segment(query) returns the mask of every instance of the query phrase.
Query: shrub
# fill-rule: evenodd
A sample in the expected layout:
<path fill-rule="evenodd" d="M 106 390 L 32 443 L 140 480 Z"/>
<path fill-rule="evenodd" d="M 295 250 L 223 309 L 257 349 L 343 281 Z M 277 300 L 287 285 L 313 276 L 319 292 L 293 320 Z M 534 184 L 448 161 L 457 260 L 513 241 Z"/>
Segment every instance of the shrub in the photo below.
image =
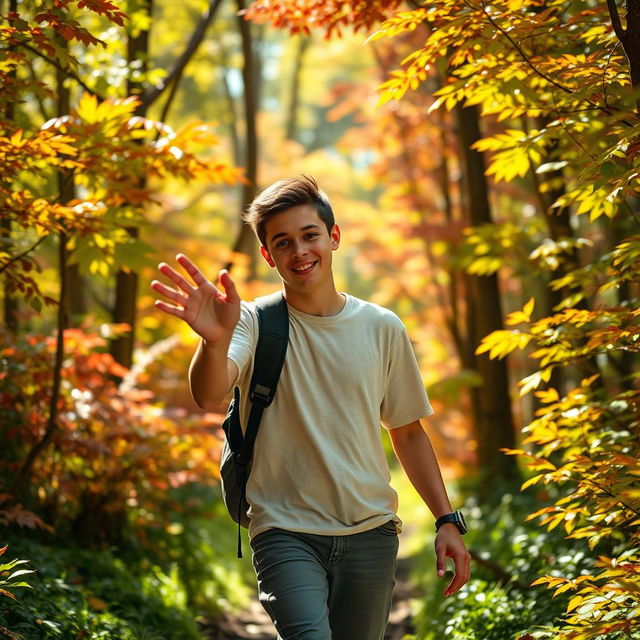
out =
<path fill-rule="evenodd" d="M 587 553 L 572 548 L 559 531 L 542 531 L 532 523 L 525 522 L 526 516 L 536 503 L 538 497 L 533 495 L 504 493 L 482 503 L 475 498 L 468 498 L 464 506 L 469 528 L 465 541 L 473 556 L 471 581 L 455 595 L 445 599 L 442 594 L 443 582 L 435 577 L 431 549 L 422 553 L 416 563 L 416 577 L 426 594 L 420 603 L 416 621 L 417 637 L 421 640 L 440 640 L 443 636 L 457 640 L 511 640 L 529 631 L 536 625 L 547 623 L 552 624 L 562 613 L 567 603 L 567 596 L 550 599 L 545 592 L 530 588 L 530 584 L 551 566 L 562 573 L 582 574 L 588 572 L 593 564 Z"/>
<path fill-rule="evenodd" d="M 7 562 L 0 563 L 0 596 L 17 601 L 16 597 L 11 591 L 17 587 L 30 587 L 30 585 L 22 579 L 26 575 L 34 573 L 31 569 L 15 569 L 19 566 L 28 563 L 28 560 L 15 559 Z M 0 636 L 7 637 L 16 640 L 20 638 L 19 634 L 13 633 L 5 627 L 0 624 Z M 8 547 L 0 548 L 0 557 L 4 554 Z"/>
<path fill-rule="evenodd" d="M 193 616 L 185 607 L 183 589 L 175 576 L 163 574 L 158 567 L 149 568 L 148 573 L 155 573 L 158 581 L 171 582 L 171 602 L 167 602 L 167 591 L 163 592 L 153 580 L 144 580 L 137 567 L 127 565 L 108 551 L 92 551 L 43 546 L 37 543 L 21 541 L 16 543 L 31 560 L 38 572 L 32 580 L 34 588 L 9 610 L 0 612 L 0 622 L 32 640 L 69 640 L 76 638 L 99 640 L 202 640 Z"/>
<path fill-rule="evenodd" d="M 542 405 L 532 422 L 524 428 L 525 438 L 520 449 L 508 452 L 523 457 L 533 475 L 522 487 L 537 485 L 561 488 L 552 501 L 530 515 L 550 530 L 561 527 L 574 548 L 587 550 L 597 557 L 592 570 L 579 576 L 572 572 L 560 573 L 552 564 L 552 572 L 533 583 L 546 585 L 555 595 L 570 595 L 562 621 L 552 632 L 555 640 L 582 640 L 639 636 L 640 630 L 640 490 L 637 485 L 640 474 L 638 431 L 640 427 L 640 376 L 633 367 L 640 351 L 640 313 L 636 290 L 627 289 L 630 282 L 637 281 L 640 270 L 640 236 L 631 236 L 593 263 L 573 271 L 551 283 L 555 289 L 567 288 L 570 293 L 552 315 L 532 322 L 533 298 L 520 310 L 509 315 L 506 322 L 524 328 L 492 333 L 485 338 L 478 352 L 489 351 L 492 357 L 501 357 L 528 344 L 534 344 L 538 370 L 520 382 L 523 395 L 550 381 L 553 371 L 570 365 L 582 373 L 583 379 L 563 389 L 549 388 L 535 392 Z M 613 290 L 628 291 L 628 299 L 619 305 L 612 302 Z M 572 307 L 591 294 L 594 309 Z"/>
<path fill-rule="evenodd" d="M 29 471 L 30 492 L 26 496 L 26 507 L 41 516 L 61 534 L 71 533 L 81 540 L 91 540 L 92 544 L 120 542 L 130 514 L 135 516 L 134 531 L 139 532 L 154 519 L 164 525 L 172 489 L 190 483 L 217 484 L 220 439 L 213 431 L 220 418 L 214 414 L 188 416 L 185 411 L 167 409 L 147 391 L 131 384 L 119 386 L 113 379 L 126 373 L 105 350 L 108 341 L 96 332 L 69 328 L 65 333 L 65 358 L 56 425 L 46 446 L 41 448 L 47 431 L 55 341 L 53 337 L 29 335 L 5 349 L 0 376 L 0 437 L 6 446 L 0 459 L 0 479 L 8 487 L 33 452 L 38 452 Z M 18 496 L 0 495 L 0 521 L 16 520 L 24 510 L 11 503 Z"/>

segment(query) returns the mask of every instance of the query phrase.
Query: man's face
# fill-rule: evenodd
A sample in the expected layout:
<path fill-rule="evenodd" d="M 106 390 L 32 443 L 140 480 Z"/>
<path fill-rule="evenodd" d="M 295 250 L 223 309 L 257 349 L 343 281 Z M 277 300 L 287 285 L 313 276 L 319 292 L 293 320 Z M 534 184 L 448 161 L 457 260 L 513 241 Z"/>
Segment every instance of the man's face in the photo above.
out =
<path fill-rule="evenodd" d="M 331 265 L 332 261 L 332 252 L 338 248 L 340 239 L 340 231 L 336 224 L 329 234 L 326 226 L 319 216 L 314 205 L 303 203 L 272 216 L 265 224 L 265 246 L 261 247 L 261 253 L 270 266 L 275 267 L 288 288 L 294 291 L 307 292 L 321 285 L 332 281 Z"/>

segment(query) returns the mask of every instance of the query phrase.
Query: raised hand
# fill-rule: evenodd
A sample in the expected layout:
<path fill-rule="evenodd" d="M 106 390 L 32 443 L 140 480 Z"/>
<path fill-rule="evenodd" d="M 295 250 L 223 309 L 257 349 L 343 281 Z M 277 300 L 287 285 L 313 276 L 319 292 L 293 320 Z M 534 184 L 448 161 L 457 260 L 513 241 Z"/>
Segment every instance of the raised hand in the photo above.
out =
<path fill-rule="evenodd" d="M 198 267 L 182 253 L 176 256 L 177 261 L 190 277 L 193 284 L 164 261 L 158 265 L 160 272 L 174 283 L 175 287 L 171 287 L 157 280 L 151 282 L 152 289 L 170 301 L 155 300 L 156 307 L 162 311 L 182 319 L 208 343 L 213 344 L 229 339 L 240 316 L 240 300 L 234 283 L 227 271 L 223 269 L 219 275 L 219 282 L 224 289 L 224 294 L 204 276 Z"/>

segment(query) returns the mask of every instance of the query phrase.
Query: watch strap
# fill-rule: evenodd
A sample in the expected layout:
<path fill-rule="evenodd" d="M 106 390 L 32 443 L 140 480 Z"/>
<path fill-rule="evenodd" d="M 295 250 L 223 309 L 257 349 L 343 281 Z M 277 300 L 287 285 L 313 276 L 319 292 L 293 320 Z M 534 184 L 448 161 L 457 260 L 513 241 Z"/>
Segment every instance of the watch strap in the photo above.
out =
<path fill-rule="evenodd" d="M 467 532 L 467 528 L 466 523 L 462 514 L 459 510 L 457 510 L 451 513 L 445 514 L 437 519 L 435 523 L 436 531 L 438 531 L 443 524 L 450 523 L 455 524 L 461 534 L 463 535 Z"/>

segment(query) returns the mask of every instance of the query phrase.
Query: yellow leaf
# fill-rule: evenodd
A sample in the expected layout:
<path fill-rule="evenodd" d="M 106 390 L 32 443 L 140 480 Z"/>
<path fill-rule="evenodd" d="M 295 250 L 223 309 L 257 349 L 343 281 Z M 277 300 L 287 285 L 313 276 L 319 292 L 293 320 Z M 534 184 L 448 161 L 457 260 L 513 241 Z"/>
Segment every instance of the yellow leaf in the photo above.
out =
<path fill-rule="evenodd" d="M 574 589 L 576 588 L 574 584 L 570 582 L 567 582 L 567 583 L 563 585 L 556 589 L 552 597 L 556 598 L 555 597 L 569 590 Z"/>
<path fill-rule="evenodd" d="M 624 498 L 628 498 L 635 499 L 640 498 L 640 489 L 629 489 L 620 492 L 618 497 Z M 638 475 L 636 474 L 638 473 L 634 474 L 632 475 Z"/>
<path fill-rule="evenodd" d="M 94 233 L 96 234 L 93 234 L 94 241 L 97 247 L 102 248 L 100 249 L 105 248 L 109 243 L 110 245 L 110 241 L 102 235 L 98 233 Z"/>
<path fill-rule="evenodd" d="M 530 478 L 523 483 L 521 487 L 522 492 L 523 491 L 530 486 L 536 484 L 542 479 L 544 474 L 540 474 Z"/>
<path fill-rule="evenodd" d="M 568 513 L 565 517 L 564 527 L 566 532 L 569 534 L 571 534 L 575 528 L 576 524 L 575 517 L 575 513 Z"/>
<path fill-rule="evenodd" d="M 76 111 L 77 115 L 84 121 L 87 123 L 92 123 L 97 122 L 98 108 L 98 103 L 95 95 L 87 93 L 83 93 L 79 101 Z"/>
<path fill-rule="evenodd" d="M 530 586 L 535 586 L 544 584 L 549 582 L 550 578 L 548 576 L 544 576 L 540 578 L 539 578 L 532 582 Z"/>
<path fill-rule="evenodd" d="M 559 395 L 557 390 L 554 387 L 547 389 L 535 392 L 536 397 L 540 399 L 542 403 L 548 404 L 559 401 Z M 547 409 L 545 407 L 545 412 Z"/>
<path fill-rule="evenodd" d="M 10 140 L 13 145 L 19 145 L 22 140 L 23 133 L 23 129 L 19 129 L 11 136 Z"/>
<path fill-rule="evenodd" d="M 523 456 L 532 457 L 526 451 L 519 449 L 500 448 L 502 449 L 499 450 L 507 455 L 519 455 Z"/>
<path fill-rule="evenodd" d="M 554 529 L 562 522 L 564 518 L 564 514 L 560 513 L 550 517 L 543 520 L 540 524 L 548 524 L 547 530 L 550 531 Z"/>
<path fill-rule="evenodd" d="M 491 333 L 482 340 L 475 352 L 477 356 L 488 351 L 491 359 L 504 357 L 516 349 L 523 349 L 529 342 L 532 336 L 515 330 L 499 330 Z"/>
<path fill-rule="evenodd" d="M 535 305 L 535 301 L 534 297 L 531 297 L 528 302 L 524 305 L 523 310 L 523 312 L 526 316 L 528 321 L 529 319 L 530 321 L 531 315 Z"/>

